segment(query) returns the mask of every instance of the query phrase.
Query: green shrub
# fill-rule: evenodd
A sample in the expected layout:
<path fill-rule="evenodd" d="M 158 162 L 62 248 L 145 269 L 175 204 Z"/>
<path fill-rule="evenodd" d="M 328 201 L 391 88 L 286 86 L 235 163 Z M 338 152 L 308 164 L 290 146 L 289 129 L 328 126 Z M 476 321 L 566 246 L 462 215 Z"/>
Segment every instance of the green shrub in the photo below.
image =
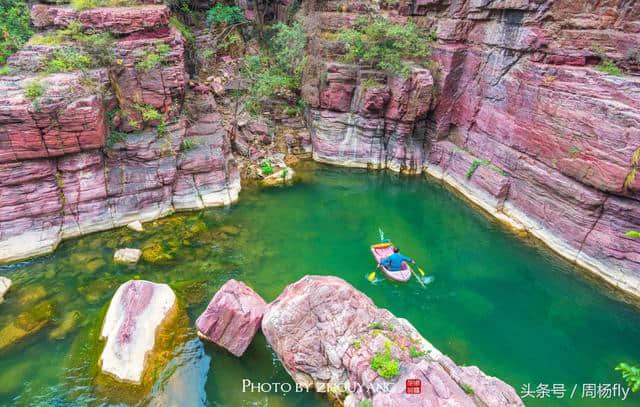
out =
<path fill-rule="evenodd" d="M 219 3 L 218 2 L 215 6 L 207 11 L 206 21 L 207 25 L 211 26 L 220 24 L 224 24 L 228 25 L 244 21 L 244 15 L 243 11 L 240 7 L 234 6 L 230 6 Z"/>
<path fill-rule="evenodd" d="M 354 340 L 352 343 L 352 346 L 356 349 L 360 349 L 361 347 L 362 342 L 359 338 L 358 340 Z"/>
<path fill-rule="evenodd" d="M 185 39 L 187 43 L 194 44 L 195 42 L 195 36 L 189 27 L 188 27 L 183 23 L 175 16 L 172 16 L 169 21 L 170 25 L 179 31 Z"/>
<path fill-rule="evenodd" d="M 249 83 L 248 90 L 248 98 L 244 107 L 252 114 L 258 113 L 262 106 L 262 102 L 284 92 L 298 92 L 300 87 L 302 72 L 305 65 L 305 50 L 307 39 L 302 27 L 298 22 L 290 26 L 278 22 L 270 29 L 266 51 L 258 55 L 252 55 L 246 58 L 242 73 Z"/>
<path fill-rule="evenodd" d="M 362 81 L 361 80 L 360 86 L 364 89 L 374 89 L 383 86 L 382 84 L 373 78 L 369 77 Z"/>
<path fill-rule="evenodd" d="M 25 97 L 32 101 L 43 95 L 46 88 L 43 84 L 37 81 L 33 81 L 26 84 L 24 88 L 24 93 Z"/>
<path fill-rule="evenodd" d="M 624 183 L 624 188 L 626 189 L 630 188 L 635 181 L 637 176 L 637 173 L 640 168 L 640 147 L 638 147 L 632 155 L 630 163 L 630 168 L 628 173 L 625 178 Z"/>
<path fill-rule="evenodd" d="M 341 30 L 338 37 L 346 46 L 347 52 L 344 58 L 346 62 L 353 63 L 363 62 L 371 65 L 377 69 L 406 77 L 410 70 L 410 65 L 405 61 L 409 60 L 424 64 L 431 55 L 431 45 L 435 38 L 433 34 L 426 33 L 411 22 L 404 24 L 393 23 L 383 16 L 377 17 L 360 17 L 351 28 Z"/>
<path fill-rule="evenodd" d="M 59 30 L 47 35 L 36 35 L 31 38 L 29 43 L 39 45 L 57 45 L 74 42 L 80 45 L 84 53 L 93 57 L 96 60 L 91 64 L 96 66 L 100 65 L 103 66 L 110 65 L 113 60 L 113 51 L 112 46 L 114 39 L 112 35 L 108 33 L 84 33 L 82 27 L 78 22 L 71 22 L 68 27 Z"/>
<path fill-rule="evenodd" d="M 601 63 L 596 66 L 596 69 L 601 72 L 614 76 L 622 76 L 622 72 L 621 69 L 610 59 L 606 58 L 604 59 L 603 59 Z"/>
<path fill-rule="evenodd" d="M 409 356 L 412 358 L 416 358 L 424 356 L 428 354 L 430 352 L 428 351 L 422 351 L 412 346 L 411 346 L 409 350 Z"/>
<path fill-rule="evenodd" d="M 634 366 L 629 365 L 625 363 L 619 363 L 615 368 L 616 371 L 620 371 L 623 378 L 633 393 L 640 391 L 640 367 Z"/>
<path fill-rule="evenodd" d="M 93 65 L 93 60 L 88 54 L 71 49 L 61 49 L 55 51 L 52 56 L 48 61 L 45 68 L 46 72 L 50 73 L 59 72 L 68 72 L 87 69 Z"/>
<path fill-rule="evenodd" d="M 360 402 L 358 406 L 359 407 L 374 407 L 372 401 L 367 399 L 365 399 L 361 401 Z"/>
<path fill-rule="evenodd" d="M 475 393 L 472 387 L 469 385 L 465 383 L 460 383 L 459 385 L 464 392 L 468 395 L 472 395 Z"/>
<path fill-rule="evenodd" d="M 0 65 L 4 64 L 8 57 L 20 49 L 26 42 L 32 34 L 32 30 L 30 24 L 30 13 L 26 1 L 20 0 L 0 0 Z"/>
<path fill-rule="evenodd" d="M 634 230 L 630 230 L 625 233 L 626 238 L 627 237 L 636 238 L 636 239 L 640 239 L 640 232 Z"/>
<path fill-rule="evenodd" d="M 148 122 L 159 121 L 163 121 L 163 114 L 153 107 L 149 105 L 145 104 L 134 104 L 135 110 L 139 112 L 142 117 L 143 121 Z"/>
<path fill-rule="evenodd" d="M 384 325 L 382 323 L 375 321 L 377 322 L 374 322 L 369 325 L 369 329 L 377 329 L 381 330 L 384 329 Z"/>
<path fill-rule="evenodd" d="M 171 48 L 168 44 L 161 42 L 157 42 L 154 46 L 146 48 L 143 53 L 141 60 L 136 63 L 136 68 L 143 72 L 148 72 L 157 67 L 161 65 L 166 63 L 171 52 Z"/>
<path fill-rule="evenodd" d="M 273 174 L 273 168 L 271 162 L 268 160 L 264 160 L 261 164 L 261 171 L 264 176 Z"/>
<path fill-rule="evenodd" d="M 4 76 L 9 75 L 11 74 L 11 70 L 10 67 L 6 66 L 4 66 L 0 68 L 0 76 Z"/>
<path fill-rule="evenodd" d="M 198 143 L 192 139 L 184 139 L 181 144 L 180 149 L 182 151 L 188 151 L 194 149 L 196 146 L 197 148 Z"/>
<path fill-rule="evenodd" d="M 388 341 L 384 344 L 385 348 L 384 352 L 376 353 L 372 359 L 370 364 L 372 369 L 376 371 L 380 376 L 388 379 L 392 378 L 399 374 L 399 361 L 393 358 L 391 354 L 392 343 Z"/>

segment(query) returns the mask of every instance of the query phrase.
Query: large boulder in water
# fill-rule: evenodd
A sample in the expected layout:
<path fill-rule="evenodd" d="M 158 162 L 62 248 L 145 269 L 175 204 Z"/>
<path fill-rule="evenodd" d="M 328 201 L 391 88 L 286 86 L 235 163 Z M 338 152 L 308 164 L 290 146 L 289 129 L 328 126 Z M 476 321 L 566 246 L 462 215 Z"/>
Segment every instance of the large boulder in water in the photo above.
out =
<path fill-rule="evenodd" d="M 307 276 L 285 288 L 280 296 L 268 306 L 262 321 L 262 329 L 269 343 L 288 372 L 298 384 L 328 393 L 331 398 L 339 399 L 347 407 L 354 407 L 366 399 L 373 401 L 374 406 L 478 406 L 489 407 L 524 406 L 512 387 L 496 378 L 488 376 L 475 367 L 459 367 L 430 344 L 407 320 L 396 317 L 387 310 L 378 308 L 368 297 L 340 278 L 329 276 Z M 420 387 L 420 394 L 408 394 L 407 381 Z"/>
<path fill-rule="evenodd" d="M 142 380 L 148 354 L 153 351 L 156 340 L 156 334 L 161 326 L 176 308 L 176 296 L 168 285 L 141 280 L 130 280 L 119 287 L 116 292 L 106 313 L 101 332 L 101 338 L 106 339 L 106 343 L 100 358 L 101 371 L 123 382 L 139 384 Z"/>
<path fill-rule="evenodd" d="M 259 328 L 267 303 L 253 290 L 241 282 L 231 279 L 222 286 L 212 299 L 206 309 L 197 319 L 196 324 L 199 336 L 212 342 L 226 349 L 236 356 L 241 356 L 248 347 Z"/>

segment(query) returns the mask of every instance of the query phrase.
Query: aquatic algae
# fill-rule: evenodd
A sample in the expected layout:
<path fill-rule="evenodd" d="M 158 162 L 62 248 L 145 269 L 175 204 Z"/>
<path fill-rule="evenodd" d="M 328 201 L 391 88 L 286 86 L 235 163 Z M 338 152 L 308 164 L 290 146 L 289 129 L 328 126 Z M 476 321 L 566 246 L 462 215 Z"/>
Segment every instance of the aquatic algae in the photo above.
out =
<path fill-rule="evenodd" d="M 173 256 L 166 251 L 160 243 L 155 243 L 142 249 L 142 258 L 146 261 L 150 263 L 156 263 L 166 261 L 173 259 Z"/>

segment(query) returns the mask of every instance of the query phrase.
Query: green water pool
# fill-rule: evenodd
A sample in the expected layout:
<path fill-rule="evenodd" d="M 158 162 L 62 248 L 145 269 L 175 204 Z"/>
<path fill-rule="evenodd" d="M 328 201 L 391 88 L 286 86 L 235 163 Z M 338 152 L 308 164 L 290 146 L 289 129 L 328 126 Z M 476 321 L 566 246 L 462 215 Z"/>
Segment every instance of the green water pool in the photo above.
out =
<path fill-rule="evenodd" d="M 511 234 L 439 184 L 422 178 L 319 166 L 310 163 L 298 171 L 301 179 L 293 187 L 269 189 L 244 188 L 238 203 L 228 208 L 181 214 L 146 224 L 144 234 L 123 228 L 67 241 L 53 254 L 30 261 L 0 267 L 0 275 L 11 277 L 14 286 L 1 306 L 0 329 L 24 312 L 47 300 L 54 308 L 54 318 L 41 330 L 0 354 L 0 405 L 99 405 L 113 402 L 94 390 L 92 381 L 99 349 L 91 345 L 106 306 L 118 285 L 134 277 L 171 284 L 185 308 L 192 324 L 215 292 L 229 277 L 245 281 L 268 301 L 273 300 L 286 285 L 307 274 L 338 275 L 371 297 L 377 305 L 411 321 L 429 341 L 460 364 L 473 364 L 513 385 L 519 393 L 522 385 L 561 384 L 567 389 L 564 398 L 524 399 L 527 406 L 640 406 L 640 395 L 631 395 L 626 401 L 582 398 L 582 384 L 619 384 L 620 378 L 613 368 L 619 361 L 640 362 L 640 311 L 614 299 L 544 247 Z M 215 406 L 329 406 L 324 398 L 312 393 L 243 392 L 243 379 L 259 382 L 292 382 L 260 333 L 241 359 L 199 341 L 193 333 L 176 349 L 166 369 L 159 375 L 149 395 L 139 404 L 203 404 Z M 372 284 L 364 277 L 375 268 L 368 246 L 378 239 L 378 226 L 408 255 L 414 257 L 434 279 L 424 290 L 414 281 L 399 285 L 385 280 Z M 146 259 L 135 266 L 114 265 L 111 260 L 116 247 L 146 247 Z M 569 394 L 576 383 L 578 389 L 571 400 Z"/>

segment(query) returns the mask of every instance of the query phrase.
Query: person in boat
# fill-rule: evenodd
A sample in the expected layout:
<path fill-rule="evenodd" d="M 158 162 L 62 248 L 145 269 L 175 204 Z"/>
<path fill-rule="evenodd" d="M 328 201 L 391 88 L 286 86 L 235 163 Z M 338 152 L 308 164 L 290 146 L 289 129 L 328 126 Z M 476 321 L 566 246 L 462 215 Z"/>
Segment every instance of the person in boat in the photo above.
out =
<path fill-rule="evenodd" d="M 399 248 L 395 247 L 393 248 L 394 253 L 379 262 L 378 267 L 382 266 L 386 268 L 387 270 L 392 271 L 398 271 L 402 270 L 402 261 L 410 262 L 415 264 L 414 260 L 399 253 Z"/>

